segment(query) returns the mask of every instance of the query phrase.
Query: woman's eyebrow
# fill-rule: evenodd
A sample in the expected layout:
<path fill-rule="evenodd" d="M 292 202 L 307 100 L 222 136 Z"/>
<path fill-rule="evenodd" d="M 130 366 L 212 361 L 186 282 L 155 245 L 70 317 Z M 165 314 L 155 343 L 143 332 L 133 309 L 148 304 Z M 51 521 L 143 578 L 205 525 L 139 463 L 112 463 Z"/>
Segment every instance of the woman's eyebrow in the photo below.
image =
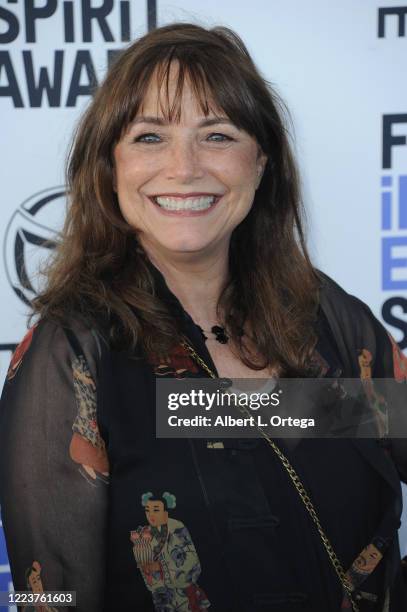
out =
<path fill-rule="evenodd" d="M 130 126 L 132 126 L 141 123 L 146 123 L 161 126 L 165 126 L 171 123 L 162 118 L 151 116 L 141 116 L 143 115 L 137 117 L 131 122 Z M 201 121 L 197 124 L 197 127 L 207 127 L 218 124 L 225 124 L 234 125 L 231 120 L 226 117 L 215 117 L 213 118 L 206 118 Z"/>

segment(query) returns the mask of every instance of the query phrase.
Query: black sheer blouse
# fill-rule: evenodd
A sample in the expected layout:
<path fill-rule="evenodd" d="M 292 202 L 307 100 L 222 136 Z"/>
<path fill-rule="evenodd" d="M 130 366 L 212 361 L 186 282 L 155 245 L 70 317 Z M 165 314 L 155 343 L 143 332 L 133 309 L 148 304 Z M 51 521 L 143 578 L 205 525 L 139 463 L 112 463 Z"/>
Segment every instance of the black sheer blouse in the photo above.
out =
<path fill-rule="evenodd" d="M 155 438 L 155 377 L 206 376 L 181 346 L 158 363 L 139 355 L 137 359 L 109 348 L 101 333 L 76 322 L 65 328 L 44 319 L 31 328 L 13 355 L 3 392 L 0 413 L 0 503 L 15 590 L 76 590 L 78 612 L 154 611 L 159 612 L 211 610 L 215 612 L 298 611 L 327 612 L 351 609 L 314 525 L 277 457 L 263 440 L 228 440 L 215 444 L 195 439 L 164 440 Z M 294 466 L 312 498 L 322 524 L 354 588 L 360 610 L 400 612 L 407 609 L 407 590 L 403 580 L 397 534 L 401 511 L 400 477 L 407 481 L 407 449 L 405 440 L 303 440 L 291 448 L 281 440 L 277 442 Z M 330 280 L 325 278 L 317 329 L 319 338 L 314 357 L 323 377 L 342 373 L 348 377 L 395 377 L 402 382 L 407 381 L 407 362 L 392 339 L 363 303 L 344 292 Z M 182 322 L 184 332 L 200 356 L 216 372 L 200 332 L 156 270 L 158 293 Z M 54 609 L 51 605 L 41 607 L 41 612 Z"/>

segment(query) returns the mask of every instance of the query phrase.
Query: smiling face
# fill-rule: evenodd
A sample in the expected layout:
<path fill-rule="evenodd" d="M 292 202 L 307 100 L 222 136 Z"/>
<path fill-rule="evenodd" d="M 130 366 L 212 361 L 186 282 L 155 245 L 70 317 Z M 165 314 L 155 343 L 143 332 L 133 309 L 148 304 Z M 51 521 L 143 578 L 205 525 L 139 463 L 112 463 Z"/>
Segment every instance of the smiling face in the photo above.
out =
<path fill-rule="evenodd" d="M 165 105 L 159 94 L 157 79 L 153 77 L 142 107 L 114 149 L 115 185 L 122 214 L 131 227 L 137 230 L 139 240 L 149 255 L 157 254 L 167 258 L 176 255 L 205 257 L 209 253 L 227 253 L 232 232 L 248 213 L 252 205 L 256 189 L 259 185 L 266 160 L 254 138 L 231 123 L 220 108 L 205 117 L 187 77 L 182 92 L 180 121 L 167 122 L 162 112 Z M 177 83 L 177 63 L 172 63 L 169 78 L 169 100 L 172 105 Z"/>

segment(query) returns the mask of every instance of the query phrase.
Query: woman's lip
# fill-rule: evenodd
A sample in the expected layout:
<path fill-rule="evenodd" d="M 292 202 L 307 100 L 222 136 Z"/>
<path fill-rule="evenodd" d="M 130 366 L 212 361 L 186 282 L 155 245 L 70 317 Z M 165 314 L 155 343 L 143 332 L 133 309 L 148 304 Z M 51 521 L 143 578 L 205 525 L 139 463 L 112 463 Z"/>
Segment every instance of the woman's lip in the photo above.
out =
<path fill-rule="evenodd" d="M 212 211 L 217 205 L 220 200 L 223 196 L 222 195 L 208 194 L 202 194 L 205 195 L 211 195 L 215 197 L 214 203 L 210 205 L 207 209 L 201 210 L 182 210 L 178 211 L 174 210 L 167 210 L 159 205 L 154 201 L 154 197 L 158 196 L 150 196 L 147 198 L 151 201 L 157 211 L 158 210 L 161 214 L 168 216 L 187 217 L 191 217 L 202 216 Z M 186 195 L 183 197 L 192 197 Z"/>

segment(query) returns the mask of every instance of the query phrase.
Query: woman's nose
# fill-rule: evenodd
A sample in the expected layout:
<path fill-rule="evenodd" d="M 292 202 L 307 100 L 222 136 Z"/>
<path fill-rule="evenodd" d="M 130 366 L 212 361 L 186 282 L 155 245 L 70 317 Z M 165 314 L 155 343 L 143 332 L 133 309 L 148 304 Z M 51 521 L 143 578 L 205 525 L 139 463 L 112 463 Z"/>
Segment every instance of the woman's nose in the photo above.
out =
<path fill-rule="evenodd" d="M 167 161 L 167 178 L 172 178 L 183 182 L 187 182 L 202 177 L 203 173 L 202 162 L 195 143 L 190 141 L 182 140 L 173 144 L 169 151 L 169 155 Z"/>

